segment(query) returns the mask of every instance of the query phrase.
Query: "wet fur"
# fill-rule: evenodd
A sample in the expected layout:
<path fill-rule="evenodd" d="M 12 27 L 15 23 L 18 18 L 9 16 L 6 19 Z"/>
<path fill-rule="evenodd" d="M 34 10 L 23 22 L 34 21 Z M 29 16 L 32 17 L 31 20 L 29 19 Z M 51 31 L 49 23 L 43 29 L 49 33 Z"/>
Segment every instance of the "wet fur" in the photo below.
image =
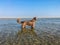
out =
<path fill-rule="evenodd" d="M 34 28 L 35 26 L 36 17 L 35 16 L 32 20 L 26 21 L 20 21 L 20 18 L 17 19 L 17 23 L 21 24 L 22 28 L 25 28 L 26 26 L 27 25 L 32 27 L 30 28 Z"/>

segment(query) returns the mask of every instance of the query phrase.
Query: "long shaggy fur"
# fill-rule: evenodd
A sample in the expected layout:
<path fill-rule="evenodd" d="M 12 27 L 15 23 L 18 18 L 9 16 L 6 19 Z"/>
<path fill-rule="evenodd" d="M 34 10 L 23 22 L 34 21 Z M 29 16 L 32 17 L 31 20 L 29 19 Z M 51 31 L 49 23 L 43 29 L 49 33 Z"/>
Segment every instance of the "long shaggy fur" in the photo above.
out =
<path fill-rule="evenodd" d="M 26 21 L 20 21 L 20 18 L 17 18 L 17 23 L 21 24 L 22 28 L 25 28 L 26 26 L 27 25 L 32 27 L 30 28 L 34 28 L 35 26 L 36 17 L 35 16 L 32 20 Z"/>

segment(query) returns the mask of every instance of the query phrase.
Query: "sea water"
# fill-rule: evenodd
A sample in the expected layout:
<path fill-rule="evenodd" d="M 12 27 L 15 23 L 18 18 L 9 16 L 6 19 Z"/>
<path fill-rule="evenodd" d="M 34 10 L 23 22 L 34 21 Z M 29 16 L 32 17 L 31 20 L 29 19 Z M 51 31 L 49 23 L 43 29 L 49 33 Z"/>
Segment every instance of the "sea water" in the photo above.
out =
<path fill-rule="evenodd" d="M 57 45 L 60 44 L 60 18 L 38 18 L 35 25 L 34 31 L 41 40 L 42 37 L 42 41 L 44 37 L 45 40 L 45 44 L 47 39 L 47 41 L 50 41 L 53 45 L 56 43 Z M 4 40 L 6 42 L 9 36 L 10 39 L 10 37 L 14 37 L 17 33 L 17 32 L 21 31 L 21 24 L 18 24 L 15 18 L 0 18 L 0 43 L 1 45 L 5 45 Z M 22 21 L 26 20 L 27 21 L 31 19 L 32 18 L 23 18 L 19 21 Z M 27 25 L 28 31 L 30 29 L 29 25 L 28 27 Z M 51 38 L 52 38 L 52 42 L 51 42 Z M 55 39 L 55 43 L 54 41 Z M 43 43 L 42 42 L 42 44 L 43 44 Z M 49 44 L 50 44 L 50 43 L 49 42 Z M 47 43 L 47 45 L 48 45 L 48 44 Z"/>

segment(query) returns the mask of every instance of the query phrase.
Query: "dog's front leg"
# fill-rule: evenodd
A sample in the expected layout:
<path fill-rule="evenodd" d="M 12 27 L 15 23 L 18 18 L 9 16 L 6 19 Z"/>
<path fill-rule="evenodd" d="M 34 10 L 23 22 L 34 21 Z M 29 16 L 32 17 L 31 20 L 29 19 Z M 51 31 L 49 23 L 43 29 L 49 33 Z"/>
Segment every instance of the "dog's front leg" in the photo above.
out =
<path fill-rule="evenodd" d="M 31 27 L 31 29 L 34 29 L 35 25 L 33 24 Z"/>

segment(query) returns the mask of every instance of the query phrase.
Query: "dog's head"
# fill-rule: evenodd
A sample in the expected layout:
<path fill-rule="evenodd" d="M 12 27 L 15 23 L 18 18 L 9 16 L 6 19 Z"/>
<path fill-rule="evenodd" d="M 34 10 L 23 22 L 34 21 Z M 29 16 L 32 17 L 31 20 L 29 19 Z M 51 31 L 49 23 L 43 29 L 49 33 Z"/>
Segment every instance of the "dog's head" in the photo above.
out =
<path fill-rule="evenodd" d="M 36 21 L 36 17 L 35 17 L 31 20 Z"/>
<path fill-rule="evenodd" d="M 32 18 L 35 20 L 36 20 L 36 17 Z"/>

